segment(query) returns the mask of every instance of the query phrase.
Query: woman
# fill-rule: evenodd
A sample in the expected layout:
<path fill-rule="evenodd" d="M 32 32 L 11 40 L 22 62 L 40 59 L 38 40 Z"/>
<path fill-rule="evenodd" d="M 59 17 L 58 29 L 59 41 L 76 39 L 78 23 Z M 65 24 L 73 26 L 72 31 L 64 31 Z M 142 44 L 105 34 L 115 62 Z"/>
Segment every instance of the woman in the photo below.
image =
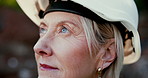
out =
<path fill-rule="evenodd" d="M 38 78 L 99 78 L 119 78 L 120 72 L 122 68 L 123 64 L 130 64 L 135 62 L 139 59 L 140 55 L 140 44 L 139 35 L 137 31 L 137 27 L 138 19 L 137 9 L 133 0 L 127 0 L 129 1 L 121 0 L 66 0 L 60 1 L 62 0 L 16 0 L 26 14 L 39 26 L 40 30 L 40 38 L 34 47 L 35 55 L 37 63 L 38 71 Z"/>

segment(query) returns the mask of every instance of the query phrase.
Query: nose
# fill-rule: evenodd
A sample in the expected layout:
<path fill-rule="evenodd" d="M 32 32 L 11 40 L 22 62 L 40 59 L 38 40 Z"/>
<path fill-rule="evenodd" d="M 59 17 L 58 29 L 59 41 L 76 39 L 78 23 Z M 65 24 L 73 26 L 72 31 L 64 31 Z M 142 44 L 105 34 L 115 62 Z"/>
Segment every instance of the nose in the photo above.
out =
<path fill-rule="evenodd" d="M 39 55 L 44 57 L 51 56 L 52 56 L 53 52 L 52 54 L 52 48 L 51 50 L 50 43 L 49 44 L 48 40 L 44 39 L 39 39 L 39 41 L 35 44 L 34 48 L 33 48 L 35 53 Z"/>

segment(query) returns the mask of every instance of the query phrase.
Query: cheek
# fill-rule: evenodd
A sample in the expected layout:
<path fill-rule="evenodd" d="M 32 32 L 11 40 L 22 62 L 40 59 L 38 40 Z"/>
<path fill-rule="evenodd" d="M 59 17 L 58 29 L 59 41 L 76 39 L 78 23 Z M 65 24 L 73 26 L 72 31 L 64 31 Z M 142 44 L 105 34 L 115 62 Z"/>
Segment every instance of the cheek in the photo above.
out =
<path fill-rule="evenodd" d="M 60 63 L 60 65 L 61 63 L 63 68 L 64 66 L 64 70 L 67 70 L 65 71 L 70 73 L 76 72 L 78 74 L 79 74 L 86 71 L 86 69 L 87 71 L 90 65 L 88 64 L 92 62 L 92 59 L 91 61 L 90 56 L 87 43 L 86 38 L 84 37 L 78 39 L 73 37 L 69 37 L 71 38 L 62 39 L 64 38 L 59 38 L 55 41 L 56 42 L 54 43 L 59 45 L 55 45 L 53 46 L 56 53 L 57 58 Z"/>
<path fill-rule="evenodd" d="M 58 53 L 56 54 L 60 56 L 63 58 L 67 58 L 71 59 L 75 58 L 79 58 L 79 59 L 83 57 L 82 55 L 86 56 L 87 54 L 87 58 L 89 54 L 87 53 L 89 53 L 87 45 L 86 39 L 84 38 L 80 40 L 78 40 L 72 37 L 72 38 L 63 39 L 61 38 L 60 40 L 60 38 L 56 41 L 55 42 L 54 48 L 56 49 L 53 49 L 57 51 L 54 51 Z"/>

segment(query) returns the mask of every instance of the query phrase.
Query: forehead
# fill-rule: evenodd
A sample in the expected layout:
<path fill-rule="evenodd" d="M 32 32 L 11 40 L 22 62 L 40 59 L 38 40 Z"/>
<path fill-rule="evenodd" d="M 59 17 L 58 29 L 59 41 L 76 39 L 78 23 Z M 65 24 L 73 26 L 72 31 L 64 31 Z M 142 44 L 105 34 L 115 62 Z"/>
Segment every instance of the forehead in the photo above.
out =
<path fill-rule="evenodd" d="M 76 23 L 80 23 L 80 16 L 75 14 L 64 12 L 51 12 L 47 14 L 46 14 L 44 18 L 43 20 L 42 18 L 42 22 L 44 22 L 48 24 L 51 23 L 59 22 L 64 21 L 70 21 Z"/>

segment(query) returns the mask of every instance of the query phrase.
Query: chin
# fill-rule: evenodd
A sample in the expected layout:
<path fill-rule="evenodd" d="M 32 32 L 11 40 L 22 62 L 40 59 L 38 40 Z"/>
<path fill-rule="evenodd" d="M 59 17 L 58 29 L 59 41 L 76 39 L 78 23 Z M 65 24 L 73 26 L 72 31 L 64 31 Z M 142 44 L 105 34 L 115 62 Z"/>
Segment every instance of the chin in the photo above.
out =
<path fill-rule="evenodd" d="M 60 78 L 58 74 L 59 74 L 59 70 L 54 71 L 56 70 L 47 71 L 49 70 L 46 71 L 40 70 L 38 72 L 38 78 Z"/>

